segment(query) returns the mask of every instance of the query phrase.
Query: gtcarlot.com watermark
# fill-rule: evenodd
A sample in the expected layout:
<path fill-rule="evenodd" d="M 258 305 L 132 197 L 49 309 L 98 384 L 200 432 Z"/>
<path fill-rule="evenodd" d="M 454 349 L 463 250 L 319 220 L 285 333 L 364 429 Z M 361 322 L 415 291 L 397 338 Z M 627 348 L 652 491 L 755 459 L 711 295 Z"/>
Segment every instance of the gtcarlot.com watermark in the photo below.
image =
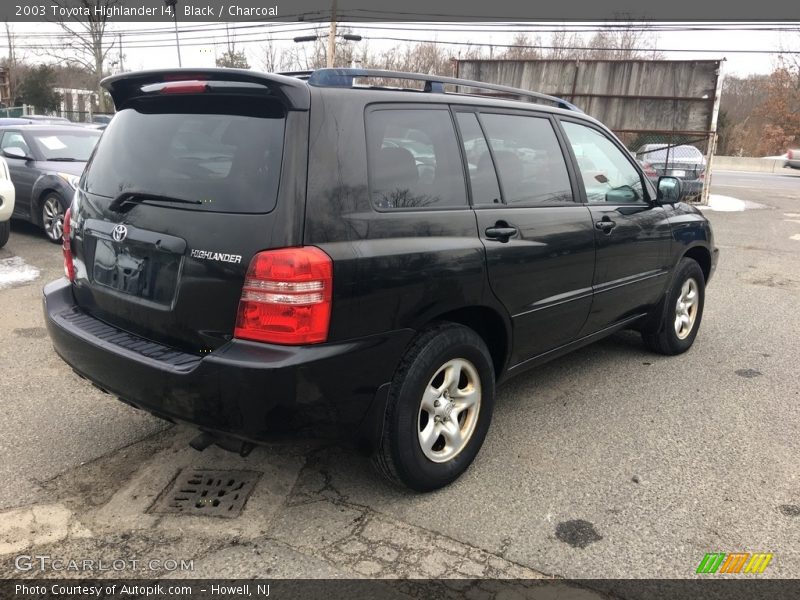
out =
<path fill-rule="evenodd" d="M 194 571 L 193 559 L 170 559 L 106 558 L 101 559 L 93 558 L 87 558 L 71 559 L 55 557 L 48 555 L 20 555 L 14 558 L 15 570 L 25 572 L 113 572 L 136 571 L 159 572 Z"/>

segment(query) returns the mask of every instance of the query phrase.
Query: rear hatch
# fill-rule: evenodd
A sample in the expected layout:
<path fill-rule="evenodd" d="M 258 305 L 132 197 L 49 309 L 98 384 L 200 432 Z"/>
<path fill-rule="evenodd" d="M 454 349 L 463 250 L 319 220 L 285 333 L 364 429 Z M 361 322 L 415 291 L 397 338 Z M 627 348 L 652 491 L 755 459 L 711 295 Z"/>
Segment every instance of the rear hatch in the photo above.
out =
<path fill-rule="evenodd" d="M 211 70 L 148 72 L 113 78 L 104 83 L 117 104 L 117 114 L 104 133 L 86 169 L 71 208 L 72 249 L 75 267 L 74 296 L 82 310 L 108 323 L 148 339 L 190 352 L 201 353 L 211 351 L 232 337 L 244 276 L 252 257 L 261 250 L 301 244 L 307 138 L 308 91 L 300 80 L 245 71 Z"/>
<path fill-rule="evenodd" d="M 686 162 L 678 160 L 673 161 L 671 159 L 668 163 L 664 162 L 651 163 L 652 167 L 659 176 L 671 176 L 683 180 L 696 180 L 704 175 L 705 166 L 696 162 Z"/>

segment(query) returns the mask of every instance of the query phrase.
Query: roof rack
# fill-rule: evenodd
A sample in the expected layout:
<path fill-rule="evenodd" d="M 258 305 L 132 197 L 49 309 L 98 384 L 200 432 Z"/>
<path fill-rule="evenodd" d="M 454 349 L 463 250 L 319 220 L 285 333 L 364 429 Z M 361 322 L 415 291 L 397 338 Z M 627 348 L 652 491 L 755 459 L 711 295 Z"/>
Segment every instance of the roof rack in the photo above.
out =
<path fill-rule="evenodd" d="M 307 80 L 310 85 L 322 87 L 353 87 L 354 78 L 380 78 L 412 80 L 425 82 L 423 91 L 429 93 L 446 93 L 443 86 L 451 85 L 499 92 L 536 100 L 550 102 L 563 109 L 579 112 L 583 112 L 580 108 L 561 98 L 537 92 L 501 85 L 456 78 L 386 70 L 337 68 L 324 68 L 310 71 L 283 73 Z"/>
<path fill-rule="evenodd" d="M 311 70 L 301 70 L 297 71 L 289 71 L 279 72 L 275 74 L 286 76 L 293 77 L 303 80 L 307 80 L 311 75 L 315 71 Z"/>

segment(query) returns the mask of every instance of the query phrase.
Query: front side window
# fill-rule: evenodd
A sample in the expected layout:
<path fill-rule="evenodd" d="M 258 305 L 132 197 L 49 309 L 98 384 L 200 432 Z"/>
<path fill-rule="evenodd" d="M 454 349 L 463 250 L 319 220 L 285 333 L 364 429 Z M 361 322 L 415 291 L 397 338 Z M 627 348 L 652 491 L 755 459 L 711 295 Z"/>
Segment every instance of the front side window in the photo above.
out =
<path fill-rule="evenodd" d="M 510 206 L 528 206 L 573 203 L 573 196 L 565 160 L 551 123 L 548 119 L 539 117 L 501 114 L 481 114 L 481 120 L 490 143 L 495 164 L 501 183 L 504 200 Z"/>
<path fill-rule="evenodd" d="M 633 203 L 645 201 L 645 195 L 641 176 L 622 151 L 607 137 L 593 128 L 571 122 L 562 122 L 563 127 L 575 155 L 584 185 L 588 203 Z"/>
<path fill-rule="evenodd" d="M 449 111 L 445 109 L 381 109 L 367 113 L 368 169 L 372 202 L 377 208 L 388 209 L 417 208 L 442 208 L 467 206 L 464 176 L 456 137 Z"/>
<path fill-rule="evenodd" d="M 18 148 L 24 151 L 26 155 L 30 155 L 30 150 L 21 133 L 17 132 L 7 132 L 3 134 L 1 145 L 3 150 L 14 147 Z"/>

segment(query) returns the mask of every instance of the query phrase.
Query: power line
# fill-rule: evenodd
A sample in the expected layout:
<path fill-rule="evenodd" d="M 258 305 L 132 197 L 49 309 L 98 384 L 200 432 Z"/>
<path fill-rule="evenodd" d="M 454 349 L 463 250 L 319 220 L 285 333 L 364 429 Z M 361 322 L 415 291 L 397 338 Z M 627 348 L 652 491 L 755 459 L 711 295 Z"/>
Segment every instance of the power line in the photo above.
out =
<path fill-rule="evenodd" d="M 800 54 L 800 51 L 772 50 L 717 49 L 692 49 L 682 48 L 678 49 L 658 48 L 631 48 L 609 47 L 577 46 L 562 46 L 530 45 L 465 42 L 456 42 L 436 40 L 425 40 L 409 38 L 361 36 L 365 39 L 404 42 L 427 43 L 446 45 L 475 46 L 491 46 L 499 48 L 530 49 L 564 50 L 613 51 L 624 51 L 650 53 L 655 52 L 706 53 L 713 53 L 770 54 Z"/>

